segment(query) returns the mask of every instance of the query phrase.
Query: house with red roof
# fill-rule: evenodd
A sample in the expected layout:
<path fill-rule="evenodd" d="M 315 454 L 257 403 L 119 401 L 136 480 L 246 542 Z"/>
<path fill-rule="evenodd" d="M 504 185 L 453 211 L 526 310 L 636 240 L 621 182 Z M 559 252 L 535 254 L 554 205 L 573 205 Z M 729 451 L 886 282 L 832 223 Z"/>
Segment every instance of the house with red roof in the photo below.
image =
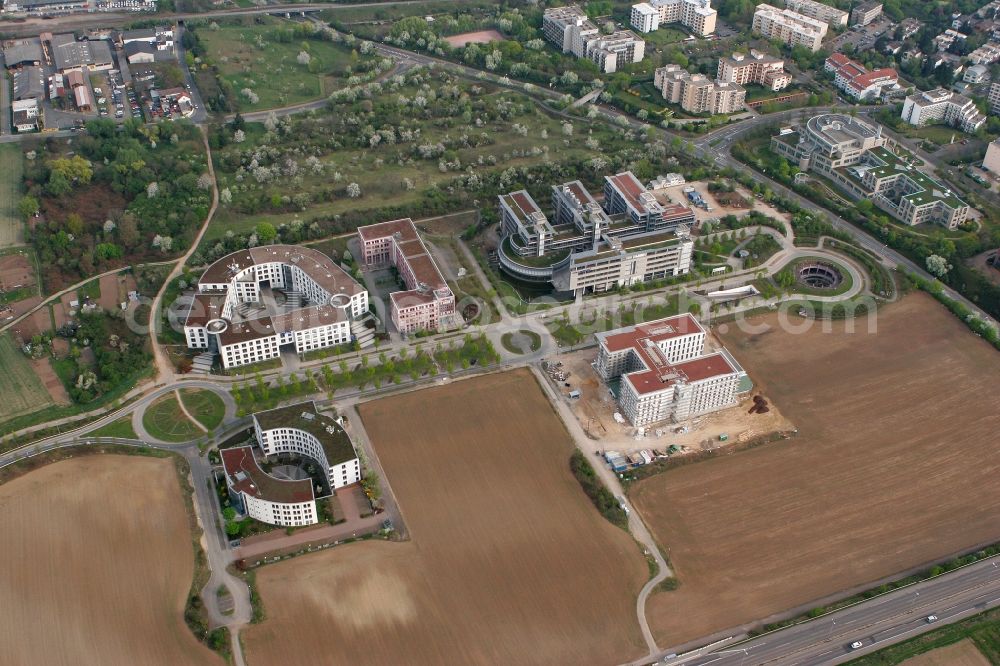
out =
<path fill-rule="evenodd" d="M 898 75 L 895 69 L 887 68 L 882 68 L 870 71 L 861 64 L 840 53 L 834 53 L 825 60 L 824 70 L 834 74 L 834 85 L 845 93 L 847 97 L 859 101 L 868 101 L 879 97 L 884 89 L 898 86 Z"/>

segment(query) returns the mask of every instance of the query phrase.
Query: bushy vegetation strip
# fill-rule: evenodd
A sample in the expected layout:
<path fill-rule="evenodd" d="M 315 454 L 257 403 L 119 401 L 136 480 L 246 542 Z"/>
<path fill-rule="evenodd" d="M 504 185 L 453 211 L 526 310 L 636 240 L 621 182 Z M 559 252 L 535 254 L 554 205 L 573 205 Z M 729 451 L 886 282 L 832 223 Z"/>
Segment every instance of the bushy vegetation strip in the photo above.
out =
<path fill-rule="evenodd" d="M 577 450 L 570 457 L 570 469 L 584 491 L 604 518 L 616 526 L 627 530 L 628 516 L 618 501 L 597 476 L 592 466 L 581 451 Z"/>

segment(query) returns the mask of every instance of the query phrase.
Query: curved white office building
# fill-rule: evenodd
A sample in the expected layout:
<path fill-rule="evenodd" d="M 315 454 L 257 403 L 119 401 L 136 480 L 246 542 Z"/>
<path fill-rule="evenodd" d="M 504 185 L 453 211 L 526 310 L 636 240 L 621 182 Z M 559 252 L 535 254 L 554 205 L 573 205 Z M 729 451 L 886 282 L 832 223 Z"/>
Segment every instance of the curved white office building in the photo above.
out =
<path fill-rule="evenodd" d="M 186 318 L 184 329 L 188 348 L 203 349 L 219 354 L 224 369 L 245 365 L 279 357 L 282 345 L 293 345 L 297 353 L 348 343 L 354 339 L 357 323 L 368 313 L 368 295 L 365 289 L 326 255 L 312 248 L 274 244 L 232 253 L 214 263 L 204 272 Z"/>

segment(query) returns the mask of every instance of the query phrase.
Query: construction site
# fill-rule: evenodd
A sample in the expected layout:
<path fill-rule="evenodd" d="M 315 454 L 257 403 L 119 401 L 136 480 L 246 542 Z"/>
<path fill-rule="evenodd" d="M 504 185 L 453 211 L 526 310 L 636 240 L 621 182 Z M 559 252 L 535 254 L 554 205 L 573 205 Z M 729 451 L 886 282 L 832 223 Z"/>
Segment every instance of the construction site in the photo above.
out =
<path fill-rule="evenodd" d="M 585 432 L 594 442 L 601 455 L 619 453 L 625 467 L 646 464 L 655 458 L 700 452 L 745 442 L 779 431 L 788 431 L 796 429 L 766 397 L 752 390 L 744 394 L 738 405 L 677 423 L 665 422 L 646 427 L 634 427 L 621 414 L 614 394 L 593 368 L 595 352 L 592 348 L 551 357 L 545 360 L 542 367 L 548 378 L 558 390 Z M 616 464 L 609 460 L 609 464 L 617 468 Z"/>

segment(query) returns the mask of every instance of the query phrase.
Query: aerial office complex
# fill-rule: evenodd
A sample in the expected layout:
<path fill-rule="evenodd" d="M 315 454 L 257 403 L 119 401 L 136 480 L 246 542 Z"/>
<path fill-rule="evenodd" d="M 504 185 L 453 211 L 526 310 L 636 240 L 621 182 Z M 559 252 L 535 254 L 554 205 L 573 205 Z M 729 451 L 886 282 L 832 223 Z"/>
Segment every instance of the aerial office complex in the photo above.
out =
<path fill-rule="evenodd" d="M 552 187 L 552 222 L 543 212 L 527 191 L 523 190 L 500 196 L 501 236 L 498 258 L 504 271 L 522 280 L 550 282 L 556 291 L 577 293 L 601 292 L 646 281 L 685 274 L 689 271 L 693 245 L 688 232 L 695 216 L 688 207 L 667 201 L 642 185 L 630 171 L 605 177 L 602 206 L 578 180 Z"/>
<path fill-rule="evenodd" d="M 603 73 L 613 73 L 625 65 L 642 61 L 645 51 L 645 42 L 631 31 L 621 30 L 605 35 L 589 20 L 585 12 L 576 5 L 545 9 L 543 17 L 542 31 L 546 39 L 560 48 L 563 53 L 571 53 L 577 57 L 591 59 Z"/>
<path fill-rule="evenodd" d="M 247 516 L 266 523 L 281 526 L 304 526 L 318 522 L 316 500 L 340 488 L 359 482 L 361 478 L 360 462 L 352 442 L 340 423 L 318 412 L 314 402 L 305 402 L 252 415 L 256 440 L 264 456 L 287 454 L 307 457 L 315 461 L 323 472 L 324 481 L 315 488 L 312 479 L 280 479 L 265 472 L 259 465 L 252 446 L 222 449 L 221 454 L 228 491 L 236 507 Z"/>
<path fill-rule="evenodd" d="M 690 29 L 697 36 L 708 36 L 716 30 L 717 11 L 711 7 L 710 0 L 649 0 L 632 6 L 630 17 L 632 27 L 644 33 L 653 32 L 663 25 L 673 23 L 679 23 Z"/>
<path fill-rule="evenodd" d="M 281 346 L 292 345 L 297 353 L 348 343 L 354 339 L 354 334 L 368 310 L 368 292 L 327 256 L 314 249 L 295 246 L 276 245 L 257 247 L 227 255 L 210 266 L 202 276 L 185 321 L 184 329 L 188 348 L 203 349 L 219 356 L 225 369 L 279 357 Z M 283 294 L 284 302 L 279 304 L 272 292 Z"/>
<path fill-rule="evenodd" d="M 714 115 L 738 112 L 745 109 L 746 90 L 736 83 L 718 80 L 714 81 L 700 74 L 691 74 L 674 63 L 655 69 L 654 76 L 654 87 L 660 91 L 665 101 L 676 104 L 689 113 L 709 113 Z"/>
<path fill-rule="evenodd" d="M 407 289 L 390 293 L 390 317 L 400 333 L 412 333 L 425 330 L 432 331 L 450 326 L 455 315 L 455 297 L 419 235 L 411 219 L 406 218 L 357 228 L 363 254 L 363 263 L 368 270 L 394 266 Z"/>
<path fill-rule="evenodd" d="M 977 131 L 986 121 L 985 115 L 977 109 L 974 100 L 943 88 L 938 88 L 927 92 L 918 92 L 907 97 L 904 103 L 901 117 L 912 125 L 919 126 L 932 122 L 942 120 L 947 124 L 969 134 Z"/>
<path fill-rule="evenodd" d="M 884 89 L 896 87 L 898 83 L 898 73 L 892 68 L 882 68 L 870 71 L 863 65 L 854 61 L 840 53 L 834 53 L 827 58 L 824 65 L 824 70 L 835 75 L 834 85 L 845 93 L 849 97 L 858 101 L 868 101 L 878 98 Z"/>
<path fill-rule="evenodd" d="M 599 347 L 594 367 L 599 375 L 607 382 L 619 381 L 618 403 L 622 413 L 632 425 L 638 427 L 664 421 L 678 422 L 737 404 L 741 381 L 747 374 L 726 349 L 711 353 L 705 353 L 705 330 L 691 314 L 686 314 L 596 334 Z"/>
<path fill-rule="evenodd" d="M 810 18 L 825 22 L 831 26 L 847 26 L 849 13 L 844 11 L 823 3 L 812 0 L 786 0 L 785 5 L 787 9 Z"/>
<path fill-rule="evenodd" d="M 790 46 L 802 45 L 814 52 L 819 50 L 823 40 L 828 30 L 828 24 L 823 21 L 811 18 L 787 9 L 782 9 L 766 4 L 757 5 L 753 20 L 752 29 L 767 38 L 777 40 Z"/>
<path fill-rule="evenodd" d="M 785 88 L 790 84 L 792 76 L 784 70 L 784 63 L 783 59 L 768 55 L 751 48 L 748 55 L 736 52 L 728 57 L 720 58 L 716 77 L 718 81 L 743 86 L 750 84 L 759 85 L 774 91 L 779 91 Z"/>
<path fill-rule="evenodd" d="M 869 200 L 906 224 L 936 223 L 952 229 L 967 220 L 970 206 L 955 195 L 948 187 L 920 171 L 895 151 L 901 150 L 882 134 L 881 128 L 843 114 L 823 114 L 810 118 L 802 127 L 785 129 L 771 140 L 771 149 L 805 171 L 813 171 L 828 178 L 856 199 Z"/>

